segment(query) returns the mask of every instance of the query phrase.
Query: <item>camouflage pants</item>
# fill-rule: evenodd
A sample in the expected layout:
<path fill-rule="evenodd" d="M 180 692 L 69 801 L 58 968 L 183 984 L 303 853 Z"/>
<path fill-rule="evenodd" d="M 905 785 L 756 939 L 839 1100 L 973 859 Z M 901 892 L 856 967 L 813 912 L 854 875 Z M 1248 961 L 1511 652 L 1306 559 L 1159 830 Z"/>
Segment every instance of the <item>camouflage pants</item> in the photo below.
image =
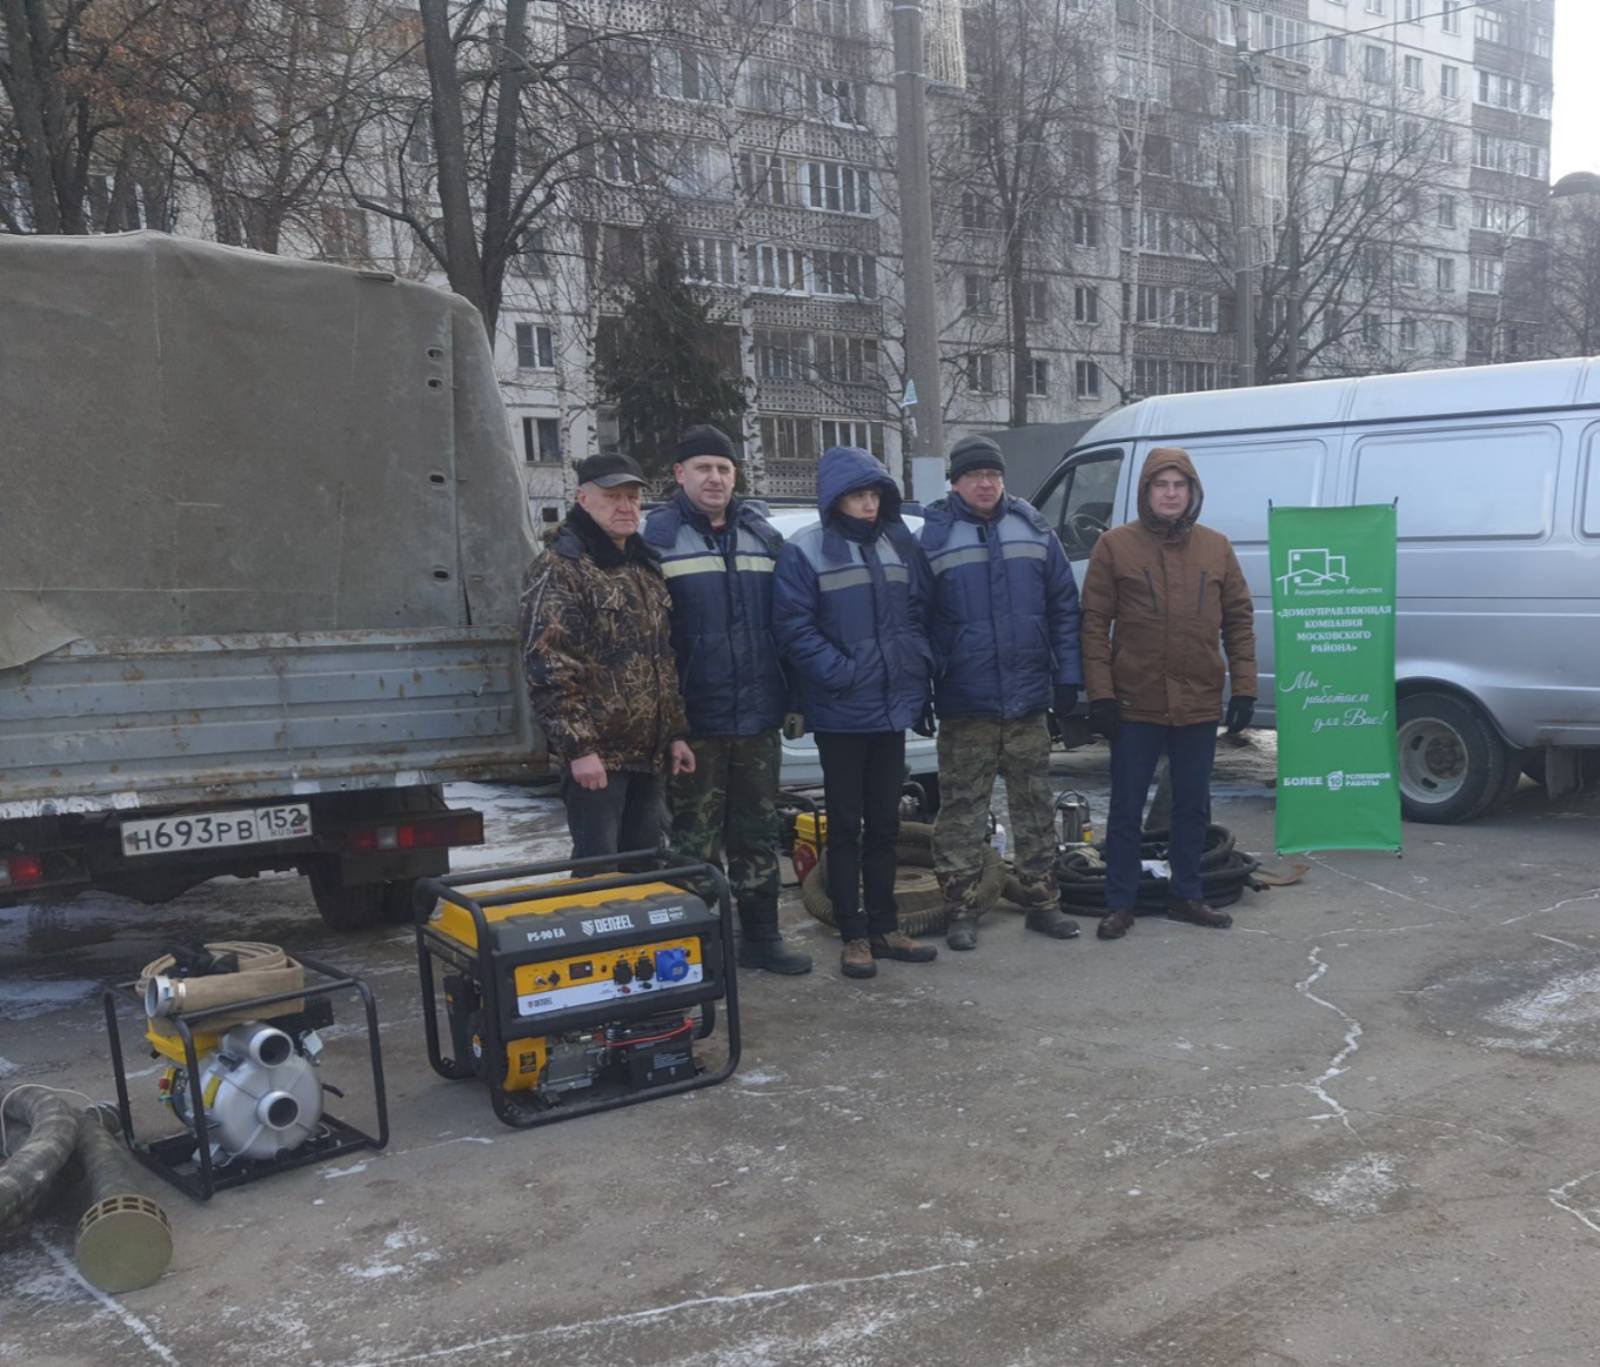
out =
<path fill-rule="evenodd" d="M 694 737 L 689 742 L 696 759 L 695 773 L 670 778 L 667 795 L 670 818 L 670 843 L 676 858 L 724 865 L 747 939 L 776 940 L 780 878 L 778 862 L 779 827 L 776 804 L 781 748 L 777 731 L 750 736 Z"/>
<path fill-rule="evenodd" d="M 1012 720 L 989 717 L 939 719 L 938 752 L 941 803 L 934 833 L 934 869 L 951 912 L 974 915 L 986 909 L 975 900 L 987 837 L 987 824 L 997 772 L 1004 780 L 1008 800 L 1013 870 L 1031 905 L 1052 903 L 1057 896 L 1053 795 L 1048 774 L 1049 736 L 1043 713 Z"/>

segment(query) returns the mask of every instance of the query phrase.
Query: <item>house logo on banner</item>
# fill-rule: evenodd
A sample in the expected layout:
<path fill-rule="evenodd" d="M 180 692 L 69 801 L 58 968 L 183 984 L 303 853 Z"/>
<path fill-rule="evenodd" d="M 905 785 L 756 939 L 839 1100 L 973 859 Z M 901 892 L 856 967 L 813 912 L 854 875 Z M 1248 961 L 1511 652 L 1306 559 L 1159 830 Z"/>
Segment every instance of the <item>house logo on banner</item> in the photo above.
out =
<path fill-rule="evenodd" d="M 1277 577 L 1282 594 L 1320 590 L 1344 589 L 1351 583 L 1346 570 L 1346 556 L 1332 554 L 1327 548 L 1309 549 L 1291 549 L 1288 554 L 1288 572 Z"/>

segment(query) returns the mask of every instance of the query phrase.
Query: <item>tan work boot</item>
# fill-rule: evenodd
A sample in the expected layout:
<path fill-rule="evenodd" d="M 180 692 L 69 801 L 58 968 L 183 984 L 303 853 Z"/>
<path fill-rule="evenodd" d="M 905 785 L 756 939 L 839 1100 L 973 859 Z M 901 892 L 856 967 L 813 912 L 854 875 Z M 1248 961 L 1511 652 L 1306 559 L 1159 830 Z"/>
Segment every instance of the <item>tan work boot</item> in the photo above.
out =
<path fill-rule="evenodd" d="M 885 934 L 871 937 L 869 941 L 870 952 L 873 958 L 883 958 L 912 963 L 925 963 L 934 960 L 938 954 L 935 947 L 922 944 L 897 929 Z"/>
<path fill-rule="evenodd" d="M 852 939 L 844 942 L 841 954 L 841 971 L 844 976 L 854 978 L 871 978 L 877 974 L 874 952 L 866 939 Z"/>

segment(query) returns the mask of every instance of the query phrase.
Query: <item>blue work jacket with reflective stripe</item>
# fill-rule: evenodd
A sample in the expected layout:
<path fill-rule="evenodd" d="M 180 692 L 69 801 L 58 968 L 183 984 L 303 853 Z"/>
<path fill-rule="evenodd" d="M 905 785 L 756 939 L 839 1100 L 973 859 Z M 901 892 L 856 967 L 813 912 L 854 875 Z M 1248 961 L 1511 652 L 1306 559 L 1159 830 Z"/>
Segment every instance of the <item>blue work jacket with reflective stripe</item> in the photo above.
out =
<path fill-rule="evenodd" d="M 680 491 L 646 517 L 643 538 L 658 553 L 672 602 L 671 637 L 691 732 L 695 736 L 748 736 L 780 727 L 786 707 L 787 687 L 772 627 L 774 573 L 783 536 L 766 519 L 763 504 L 735 499 L 721 535 Z"/>
<path fill-rule="evenodd" d="M 918 721 L 927 705 L 932 656 L 923 625 L 927 586 L 926 565 L 911 533 L 895 520 L 870 541 L 854 541 L 829 525 L 809 528 L 786 543 L 780 555 L 775 594 L 775 627 L 799 705 L 809 730 L 862 733 L 904 730 Z"/>
<path fill-rule="evenodd" d="M 1022 499 L 1006 497 L 999 517 L 983 520 L 955 493 L 927 507 L 919 540 L 928 558 L 933 583 L 929 622 L 936 663 L 934 687 L 937 713 L 945 717 L 989 716 L 1014 719 L 1049 709 L 1056 685 L 1082 684 L 1078 596 L 1074 578 L 1058 539 L 1035 509 Z"/>

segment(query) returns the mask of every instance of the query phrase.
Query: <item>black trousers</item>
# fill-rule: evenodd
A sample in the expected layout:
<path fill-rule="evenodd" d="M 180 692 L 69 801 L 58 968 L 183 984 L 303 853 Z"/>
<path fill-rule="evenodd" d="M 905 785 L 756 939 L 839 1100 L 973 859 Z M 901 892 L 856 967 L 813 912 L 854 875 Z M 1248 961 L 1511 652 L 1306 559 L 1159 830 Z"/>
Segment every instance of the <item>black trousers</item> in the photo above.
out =
<path fill-rule="evenodd" d="M 848 940 L 889 933 L 899 927 L 894 892 L 900 797 L 906 753 L 903 731 L 869 733 L 816 732 L 815 736 L 823 771 L 827 823 L 828 891 L 842 939 Z"/>
<path fill-rule="evenodd" d="M 607 786 L 597 790 L 584 789 L 565 771 L 561 779 L 561 792 L 573 845 L 573 858 L 583 858 L 639 849 L 656 849 L 660 839 L 662 819 L 662 783 L 655 772 L 607 770 Z"/>

